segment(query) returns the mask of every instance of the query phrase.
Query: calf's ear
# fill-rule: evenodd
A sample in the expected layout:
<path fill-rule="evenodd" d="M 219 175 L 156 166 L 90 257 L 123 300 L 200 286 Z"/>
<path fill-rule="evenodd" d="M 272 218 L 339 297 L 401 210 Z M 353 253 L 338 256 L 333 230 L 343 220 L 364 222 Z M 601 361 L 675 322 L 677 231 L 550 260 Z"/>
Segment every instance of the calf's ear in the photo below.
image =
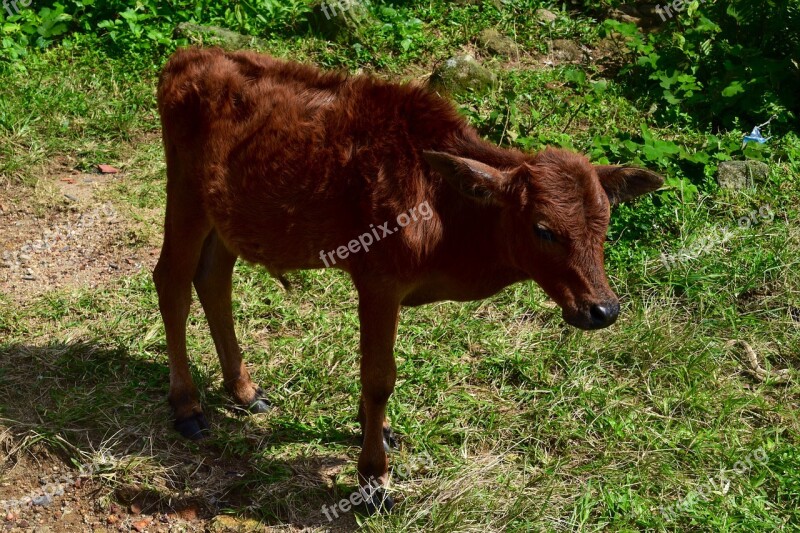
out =
<path fill-rule="evenodd" d="M 658 189 L 663 185 L 664 181 L 663 177 L 649 170 L 631 167 L 603 165 L 594 166 L 611 205 L 616 205 L 622 202 L 628 201 Z"/>
<path fill-rule="evenodd" d="M 447 182 L 462 194 L 472 199 L 486 203 L 498 205 L 502 204 L 503 188 L 507 175 L 493 167 L 472 159 L 464 158 L 442 152 L 430 151 L 423 151 L 423 158 L 433 169 L 443 176 Z"/>

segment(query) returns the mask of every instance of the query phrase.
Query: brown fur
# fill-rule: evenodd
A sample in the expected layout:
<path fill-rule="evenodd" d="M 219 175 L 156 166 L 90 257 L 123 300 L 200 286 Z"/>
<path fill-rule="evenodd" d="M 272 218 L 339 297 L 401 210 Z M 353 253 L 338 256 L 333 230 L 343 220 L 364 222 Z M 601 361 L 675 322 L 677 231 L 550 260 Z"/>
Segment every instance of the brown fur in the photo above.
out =
<path fill-rule="evenodd" d="M 381 443 L 385 406 L 395 381 L 393 348 L 400 306 L 444 300 L 484 299 L 516 281 L 534 279 L 563 308 L 566 321 L 589 330 L 611 324 L 619 307 L 603 272 L 603 248 L 611 204 L 660 187 L 660 178 L 644 170 L 594 166 L 581 155 L 551 148 L 535 156 L 485 143 L 448 102 L 421 87 L 393 84 L 366 77 L 350 77 L 249 52 L 227 53 L 213 48 L 177 51 L 163 70 L 158 92 L 168 173 L 165 242 L 155 276 L 166 329 L 171 368 L 170 399 L 179 421 L 202 413 L 189 373 L 185 345 L 185 325 L 193 279 L 206 312 L 228 386 L 237 401 L 245 406 L 258 396 L 240 357 L 230 309 L 230 275 L 237 256 L 263 265 L 272 273 L 325 267 L 320 252 L 334 250 L 388 221 L 394 227 L 397 216 L 427 201 L 432 213 L 373 244 L 368 252 L 352 253 L 334 265 L 350 273 L 360 299 L 362 367 L 362 419 L 365 441 L 358 468 L 364 483 L 371 477 L 385 481 L 388 463 Z M 610 314 L 598 321 L 597 306 Z M 557 242 L 541 237 L 548 228 Z"/>

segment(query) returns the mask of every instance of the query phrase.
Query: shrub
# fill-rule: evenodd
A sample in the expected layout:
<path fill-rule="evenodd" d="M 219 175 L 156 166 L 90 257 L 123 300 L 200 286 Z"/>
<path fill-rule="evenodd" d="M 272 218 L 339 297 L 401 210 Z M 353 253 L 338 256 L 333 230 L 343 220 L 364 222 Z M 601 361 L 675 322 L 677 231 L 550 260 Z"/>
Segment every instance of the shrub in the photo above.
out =
<path fill-rule="evenodd" d="M 754 2 L 749 0 L 705 1 L 693 0 L 681 12 L 673 11 L 663 30 L 645 35 L 634 26 L 611 20 L 605 22 L 605 30 L 623 35 L 637 61 L 622 72 L 640 75 L 638 88 L 660 103 L 659 116 L 664 122 L 690 118 L 699 123 L 710 123 L 716 128 L 728 128 L 738 124 L 737 119 L 745 120 L 747 125 L 763 122 L 764 117 L 777 115 L 779 124 L 796 120 L 800 112 L 800 4 L 795 0 L 769 0 Z"/>

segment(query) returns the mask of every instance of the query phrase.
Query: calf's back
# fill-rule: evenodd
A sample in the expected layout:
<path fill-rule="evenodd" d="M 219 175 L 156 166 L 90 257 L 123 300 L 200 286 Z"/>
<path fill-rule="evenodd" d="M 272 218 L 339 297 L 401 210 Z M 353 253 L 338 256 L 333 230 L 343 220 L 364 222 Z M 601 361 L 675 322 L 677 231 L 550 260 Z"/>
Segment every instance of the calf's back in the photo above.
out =
<path fill-rule="evenodd" d="M 170 179 L 174 186 L 195 188 L 220 237 L 232 251 L 277 273 L 295 269 L 323 267 L 320 251 L 334 250 L 389 220 L 398 233 L 370 250 L 369 254 L 353 254 L 335 265 L 346 270 L 377 268 L 401 276 L 413 275 L 436 248 L 442 233 L 443 203 L 455 208 L 463 201 L 428 172 L 419 154 L 424 150 L 449 150 L 458 144 L 473 143 L 479 149 L 486 149 L 449 103 L 419 87 L 387 83 L 367 77 L 351 77 L 248 52 L 228 53 L 213 49 L 193 49 L 177 52 L 163 70 L 158 92 Z M 431 207 L 431 216 L 398 229 L 395 218 L 424 202 Z"/>

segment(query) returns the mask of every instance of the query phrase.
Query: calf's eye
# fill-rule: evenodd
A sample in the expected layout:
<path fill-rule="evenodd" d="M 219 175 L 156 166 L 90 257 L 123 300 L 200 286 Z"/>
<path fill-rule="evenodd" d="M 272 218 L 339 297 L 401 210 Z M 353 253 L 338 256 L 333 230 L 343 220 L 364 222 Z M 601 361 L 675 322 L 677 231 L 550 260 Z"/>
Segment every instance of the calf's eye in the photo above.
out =
<path fill-rule="evenodd" d="M 555 242 L 556 238 L 553 232 L 547 228 L 543 226 L 537 224 L 535 227 L 535 232 L 538 238 L 544 241 L 549 242 Z"/>

